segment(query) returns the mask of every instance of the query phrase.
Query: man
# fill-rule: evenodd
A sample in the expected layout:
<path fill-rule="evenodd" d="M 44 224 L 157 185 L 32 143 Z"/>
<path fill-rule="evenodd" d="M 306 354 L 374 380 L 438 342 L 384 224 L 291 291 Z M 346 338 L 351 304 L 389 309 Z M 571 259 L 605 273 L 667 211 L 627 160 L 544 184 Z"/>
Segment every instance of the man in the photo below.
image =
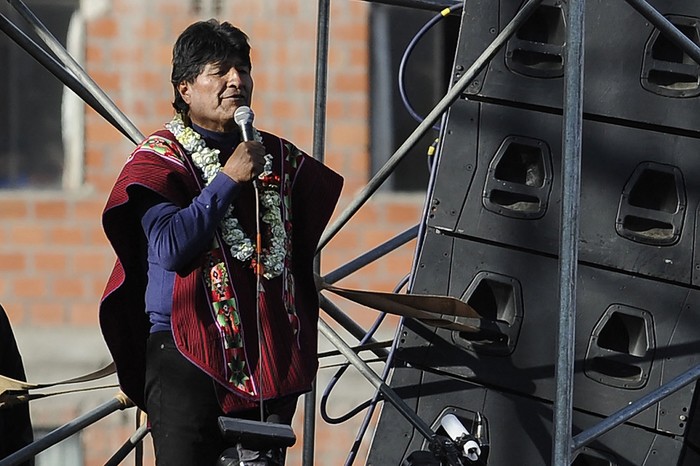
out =
<path fill-rule="evenodd" d="M 0 459 L 5 458 L 33 442 L 33 433 L 28 402 L 0 410 Z M 23 363 L 9 319 L 2 305 L 0 305 L 0 375 L 17 380 L 26 381 L 26 377 Z M 34 459 L 25 461 L 21 466 L 34 466 Z"/>
<path fill-rule="evenodd" d="M 299 394 L 309 390 L 317 368 L 317 335 L 318 297 L 313 278 L 313 259 L 318 241 L 339 197 L 343 178 L 281 138 L 255 129 L 255 140 L 242 141 L 233 114 L 239 107 L 250 105 L 253 88 L 248 37 L 230 24 L 211 20 L 190 25 L 173 46 L 172 79 L 176 117 L 159 131 L 146 138 L 129 157 L 111 193 L 103 215 L 103 226 L 118 258 L 101 302 L 100 321 L 105 339 L 114 359 L 123 391 L 148 414 L 158 465 L 213 465 L 225 447 L 216 420 L 222 415 L 290 424 Z M 283 464 L 282 451 L 263 449 L 241 464 Z"/>

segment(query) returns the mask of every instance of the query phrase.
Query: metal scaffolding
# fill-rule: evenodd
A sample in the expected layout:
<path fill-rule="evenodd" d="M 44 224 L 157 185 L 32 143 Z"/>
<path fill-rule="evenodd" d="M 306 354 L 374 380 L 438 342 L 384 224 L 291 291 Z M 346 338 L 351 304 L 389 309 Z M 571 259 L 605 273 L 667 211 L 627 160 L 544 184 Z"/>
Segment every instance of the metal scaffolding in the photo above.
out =
<path fill-rule="evenodd" d="M 572 437 L 572 413 L 578 248 L 583 108 L 585 0 L 567 0 L 565 74 L 562 138 L 563 144 L 561 230 L 559 248 L 559 321 L 554 411 L 553 466 L 569 466 L 582 447 L 700 377 L 700 365 L 680 375 L 656 390 L 603 420 L 599 424 Z M 6 0 L 15 7 L 60 61 L 56 60 L 7 18 L 0 14 L 0 29 L 133 142 L 137 143 L 143 136 L 59 44 L 20 0 Z M 449 89 L 447 93 L 324 233 L 319 244 L 319 252 L 336 235 L 379 188 L 418 141 L 464 93 L 475 78 L 515 32 L 541 4 L 543 0 L 527 0 L 517 13 L 474 62 Z M 318 329 L 376 389 L 375 404 L 379 397 L 392 404 L 429 443 L 449 461 L 452 445 L 441 443 L 430 426 L 406 405 L 404 401 L 386 383 L 386 374 L 377 375 L 322 318 Z M 313 153 L 322 160 L 325 144 L 326 101 L 330 20 L 330 0 L 318 0 L 318 18 Z M 104 406 L 0 462 L 0 466 L 10 466 L 34 455 L 107 414 L 126 406 L 124 401 L 118 398 Z M 700 48 L 644 0 L 625 0 L 675 45 L 700 65 Z M 421 238 L 425 224 L 420 224 L 321 278 L 328 283 L 333 283 L 375 261 L 414 238 Z M 305 401 L 303 463 L 309 466 L 314 463 L 315 391 Z M 367 335 L 367 331 L 356 324 L 329 300 L 321 296 L 321 307 L 333 320 L 359 339 Z M 375 0 L 374 3 L 437 11 L 453 6 L 453 2 L 433 0 Z M 146 428 L 140 427 L 115 457 L 115 464 L 144 437 Z M 373 349 L 379 357 L 391 356 L 385 349 Z"/>

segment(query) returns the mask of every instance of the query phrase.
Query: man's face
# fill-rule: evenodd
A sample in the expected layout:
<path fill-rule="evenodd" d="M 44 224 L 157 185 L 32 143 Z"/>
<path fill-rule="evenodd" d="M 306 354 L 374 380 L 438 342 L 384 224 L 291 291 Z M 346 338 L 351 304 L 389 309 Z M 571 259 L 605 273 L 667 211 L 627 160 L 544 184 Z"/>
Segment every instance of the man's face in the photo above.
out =
<path fill-rule="evenodd" d="M 208 63 L 192 83 L 184 81 L 178 85 L 178 89 L 183 99 L 189 106 L 189 116 L 192 122 L 201 127 L 210 130 L 220 132 L 230 132 L 236 130 L 237 126 L 234 120 L 234 112 L 240 106 L 249 106 L 251 101 L 253 88 L 253 81 L 250 71 L 250 66 L 239 61 L 228 61 L 218 64 Z"/>

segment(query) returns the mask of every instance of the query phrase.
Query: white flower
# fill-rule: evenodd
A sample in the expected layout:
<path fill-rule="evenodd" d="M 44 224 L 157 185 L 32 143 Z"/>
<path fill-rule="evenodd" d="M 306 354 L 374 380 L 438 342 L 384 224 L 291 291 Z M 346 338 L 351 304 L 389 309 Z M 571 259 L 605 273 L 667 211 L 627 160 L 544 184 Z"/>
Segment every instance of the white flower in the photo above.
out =
<path fill-rule="evenodd" d="M 287 238 L 281 212 L 281 198 L 274 185 L 263 184 L 259 200 L 262 207 L 262 221 L 266 225 L 268 245 L 261 253 L 261 260 L 263 267 L 263 276 L 269 279 L 279 276 L 283 271 L 285 265 Z M 202 172 L 203 178 L 207 186 L 222 168 L 219 159 L 219 150 L 209 148 L 199 134 L 190 127 L 185 126 L 180 116 L 176 115 L 165 127 L 172 133 L 191 157 L 194 163 Z M 248 238 L 240 227 L 238 219 L 234 215 L 234 208 L 230 205 L 221 223 L 222 238 L 229 247 L 233 257 L 243 262 L 250 260 L 255 252 L 252 240 Z M 260 179 L 272 173 L 272 156 L 268 153 L 265 157 L 265 164 Z M 255 139 L 262 143 L 261 135 L 254 129 Z"/>

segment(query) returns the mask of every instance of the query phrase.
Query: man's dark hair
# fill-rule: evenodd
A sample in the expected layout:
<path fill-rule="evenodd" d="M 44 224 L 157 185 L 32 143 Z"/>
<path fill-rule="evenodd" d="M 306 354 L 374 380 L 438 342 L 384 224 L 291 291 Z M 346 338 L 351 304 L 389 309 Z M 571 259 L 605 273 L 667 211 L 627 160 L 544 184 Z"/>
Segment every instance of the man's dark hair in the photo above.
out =
<path fill-rule="evenodd" d="M 171 81 L 174 89 L 174 99 L 173 106 L 178 113 L 186 114 L 189 108 L 182 98 L 178 90 L 178 86 L 182 81 L 193 82 L 208 63 L 219 64 L 233 59 L 243 61 L 247 66 L 251 66 L 250 57 L 250 47 L 247 35 L 239 29 L 227 22 L 220 23 L 214 19 L 194 23 L 185 29 L 178 38 L 173 49 Z"/>

